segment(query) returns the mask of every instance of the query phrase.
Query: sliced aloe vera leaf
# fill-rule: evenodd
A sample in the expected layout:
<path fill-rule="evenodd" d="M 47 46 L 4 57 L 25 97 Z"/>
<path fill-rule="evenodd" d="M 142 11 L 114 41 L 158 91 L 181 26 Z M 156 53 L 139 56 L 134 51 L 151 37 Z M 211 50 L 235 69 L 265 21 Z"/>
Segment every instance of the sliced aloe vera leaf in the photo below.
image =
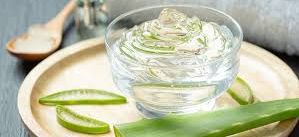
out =
<path fill-rule="evenodd" d="M 59 124 L 68 129 L 74 131 L 84 133 L 92 134 L 105 133 L 109 132 L 109 124 L 106 123 L 101 121 L 78 114 L 71 110 L 63 106 L 59 105 L 57 106 L 56 107 L 57 119 Z"/>
<path fill-rule="evenodd" d="M 133 48 L 135 48 L 137 50 L 149 53 L 164 54 L 170 54 L 176 52 L 175 49 L 176 48 L 161 48 L 152 46 L 152 47 L 145 46 L 142 44 L 135 42 L 132 43 Z"/>
<path fill-rule="evenodd" d="M 244 80 L 239 77 L 237 77 L 235 81 L 232 85 L 228 90 L 229 95 L 236 101 L 241 105 L 245 105 L 254 103 L 255 101 L 252 91 L 250 87 Z"/>
<path fill-rule="evenodd" d="M 103 90 L 89 89 L 72 89 L 74 90 L 69 90 L 63 91 L 48 95 L 39 99 L 39 103 L 47 105 L 71 105 L 90 104 L 117 104 L 126 103 L 126 98 L 122 96 L 118 95 L 114 93 L 108 92 Z"/>
<path fill-rule="evenodd" d="M 224 109 L 220 109 L 215 111 L 207 112 L 199 112 L 191 114 L 185 115 L 167 116 L 163 118 L 153 119 L 144 119 L 136 122 L 117 125 L 114 125 L 114 131 L 117 137 L 223 137 L 231 135 L 238 133 L 275 122 L 297 117 L 299 116 L 299 99 L 287 99 L 283 100 L 279 100 L 267 102 L 260 102 L 253 104 L 243 105 L 236 107 Z"/>

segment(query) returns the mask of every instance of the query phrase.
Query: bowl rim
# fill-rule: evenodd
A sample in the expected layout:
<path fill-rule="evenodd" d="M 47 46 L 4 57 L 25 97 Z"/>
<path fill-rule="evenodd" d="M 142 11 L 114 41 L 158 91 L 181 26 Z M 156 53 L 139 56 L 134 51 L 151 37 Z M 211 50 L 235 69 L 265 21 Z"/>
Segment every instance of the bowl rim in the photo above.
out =
<path fill-rule="evenodd" d="M 227 58 L 227 57 L 231 55 L 231 53 L 238 52 L 241 46 L 241 44 L 243 40 L 243 32 L 241 27 L 237 21 L 232 17 L 224 12 L 221 11 L 211 7 L 199 5 L 181 4 L 172 4 L 170 5 L 162 5 L 148 6 L 141 8 L 131 10 L 120 15 L 111 21 L 106 29 L 104 39 L 105 46 L 108 52 L 112 52 L 116 57 L 119 60 L 129 63 L 137 64 L 141 66 L 157 68 L 179 68 L 188 66 L 192 67 L 201 66 L 206 66 L 220 62 Z M 141 12 L 141 11 L 157 9 L 162 8 L 170 8 L 172 7 L 195 8 L 199 8 L 208 10 L 221 15 L 230 20 L 236 27 L 240 34 L 237 38 L 235 43 L 234 41 L 233 44 L 233 49 L 223 55 L 222 57 L 216 58 L 207 62 L 202 63 L 198 64 L 194 64 L 190 65 L 190 64 L 170 65 L 165 66 L 150 64 L 152 65 L 147 64 L 143 62 L 133 60 L 131 61 L 124 59 L 115 51 L 111 49 L 110 45 L 108 42 L 108 37 L 111 33 L 111 28 L 119 21 L 125 17 L 126 17 L 135 13 Z"/>

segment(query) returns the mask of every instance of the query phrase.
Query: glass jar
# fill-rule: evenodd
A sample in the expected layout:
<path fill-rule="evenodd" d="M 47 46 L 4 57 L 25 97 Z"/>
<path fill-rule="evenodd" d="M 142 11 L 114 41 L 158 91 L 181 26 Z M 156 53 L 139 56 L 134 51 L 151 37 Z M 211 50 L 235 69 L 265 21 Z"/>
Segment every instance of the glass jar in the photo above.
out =
<path fill-rule="evenodd" d="M 86 39 L 100 36 L 104 35 L 105 30 L 108 23 L 108 19 L 105 7 L 105 0 L 77 0 L 77 7 L 75 13 L 75 23 L 78 34 L 81 40 L 82 39 Z"/>

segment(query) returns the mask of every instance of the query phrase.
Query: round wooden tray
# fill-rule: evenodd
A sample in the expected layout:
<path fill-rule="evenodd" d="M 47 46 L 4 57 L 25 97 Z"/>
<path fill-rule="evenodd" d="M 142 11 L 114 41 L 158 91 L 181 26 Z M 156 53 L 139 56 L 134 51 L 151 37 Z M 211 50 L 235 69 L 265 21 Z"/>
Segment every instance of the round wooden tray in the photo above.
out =
<path fill-rule="evenodd" d="M 67 136 L 76 137 L 98 136 L 105 137 L 110 137 L 114 136 L 112 130 L 109 134 L 97 135 L 90 135 L 73 132 L 64 128 L 57 123 L 56 118 L 55 107 L 42 105 L 38 103 L 38 99 L 43 96 L 57 91 L 78 88 L 93 88 L 119 92 L 113 83 L 110 72 L 110 68 L 108 60 L 106 56 L 103 39 L 98 38 L 80 42 L 57 52 L 43 61 L 30 72 L 24 81 L 20 89 L 18 97 L 18 106 L 19 112 L 23 121 L 33 134 L 40 137 L 63 137 Z M 256 96 L 263 101 L 286 98 L 291 98 L 298 97 L 299 93 L 298 79 L 289 67 L 283 62 L 275 56 L 263 49 L 248 43 L 244 42 L 241 49 L 240 60 L 240 71 L 239 76 L 246 80 L 252 88 Z M 132 102 L 124 105 L 90 105 L 68 106 L 72 109 L 79 113 L 105 121 L 111 124 L 111 125 L 121 123 L 135 121 L 142 118 Z M 297 121 L 295 119 L 279 122 L 242 133 L 234 136 L 255 137 L 275 136 L 280 137 L 287 136 L 292 130 Z M 218 107 L 237 104 L 226 94 L 225 94 L 217 100 Z"/>

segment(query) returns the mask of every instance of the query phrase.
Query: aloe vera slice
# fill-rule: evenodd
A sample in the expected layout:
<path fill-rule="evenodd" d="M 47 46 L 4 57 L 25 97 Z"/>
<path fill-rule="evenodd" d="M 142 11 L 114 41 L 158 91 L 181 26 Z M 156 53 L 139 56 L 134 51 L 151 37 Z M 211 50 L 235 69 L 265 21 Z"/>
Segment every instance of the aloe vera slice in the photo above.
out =
<path fill-rule="evenodd" d="M 57 106 L 56 107 L 57 119 L 59 124 L 68 129 L 74 131 L 83 133 L 94 134 L 101 133 L 105 133 L 109 132 L 109 124 L 106 123 L 95 119 L 91 118 L 78 114 L 71 110 L 63 106 L 59 105 Z"/>
<path fill-rule="evenodd" d="M 144 119 L 136 122 L 117 125 L 114 126 L 114 131 L 117 137 L 223 137 L 231 135 L 275 122 L 297 117 L 299 116 L 299 99 L 287 99 L 283 100 L 279 100 L 267 102 L 260 102 L 253 104 L 247 105 L 243 105 L 236 107 L 232 108 L 224 109 L 208 112 L 199 112 L 187 115 L 167 116 L 163 118 L 153 119 Z"/>
<path fill-rule="evenodd" d="M 228 90 L 228 92 L 232 98 L 236 101 L 241 105 L 245 105 L 254 103 L 255 101 L 252 91 L 248 84 L 242 79 L 239 77 L 237 77 L 235 81 L 232 85 Z"/>
<path fill-rule="evenodd" d="M 47 105 L 67 105 L 94 104 L 117 104 L 126 103 L 126 98 L 122 96 L 109 92 L 103 90 L 89 89 L 72 89 L 74 90 L 69 90 L 63 91 L 48 95 L 39 99 L 39 103 Z"/>

